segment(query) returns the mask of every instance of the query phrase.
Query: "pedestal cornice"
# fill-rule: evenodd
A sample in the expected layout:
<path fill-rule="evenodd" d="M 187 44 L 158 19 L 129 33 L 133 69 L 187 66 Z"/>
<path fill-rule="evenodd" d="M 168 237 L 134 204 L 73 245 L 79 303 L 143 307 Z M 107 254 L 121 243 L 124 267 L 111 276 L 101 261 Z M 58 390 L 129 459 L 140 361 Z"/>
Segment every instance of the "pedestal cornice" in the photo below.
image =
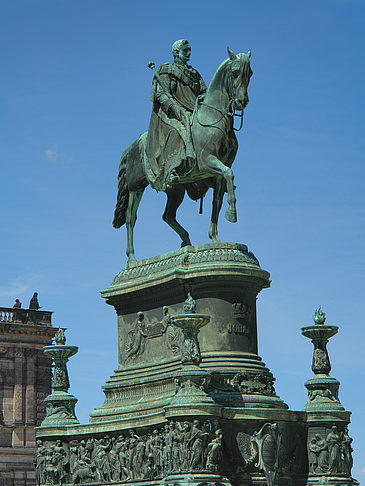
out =
<path fill-rule="evenodd" d="M 124 312 L 128 312 L 136 300 L 144 299 L 144 307 L 155 300 L 154 295 L 157 291 L 160 298 L 181 299 L 181 288 L 188 292 L 191 285 L 198 287 L 202 285 L 206 288 L 216 288 L 221 286 L 225 287 L 231 283 L 249 281 L 251 286 L 256 288 L 257 293 L 263 288 L 270 286 L 269 273 L 261 269 L 258 260 L 248 249 L 246 245 L 235 243 L 212 243 L 195 246 L 189 246 L 161 255 L 151 258 L 142 260 L 130 265 L 115 276 L 110 286 L 101 292 L 107 303 L 117 306 L 122 306 Z M 128 303 L 125 298 L 121 303 L 121 295 L 128 296 Z"/>

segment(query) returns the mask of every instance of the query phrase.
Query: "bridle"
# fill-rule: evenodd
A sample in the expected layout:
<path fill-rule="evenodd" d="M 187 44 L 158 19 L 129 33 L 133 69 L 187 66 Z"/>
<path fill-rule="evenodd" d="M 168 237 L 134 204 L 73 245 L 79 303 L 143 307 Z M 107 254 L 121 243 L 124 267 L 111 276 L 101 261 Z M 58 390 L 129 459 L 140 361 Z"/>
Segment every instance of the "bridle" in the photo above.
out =
<path fill-rule="evenodd" d="M 195 116 L 196 116 L 199 124 L 204 127 L 215 127 L 220 129 L 220 127 L 216 127 L 224 117 L 228 116 L 233 118 L 233 127 L 232 127 L 234 131 L 240 131 L 243 126 L 243 121 L 244 109 L 236 111 L 240 111 L 240 113 L 236 113 L 235 104 L 235 98 L 233 92 L 233 78 L 234 78 L 231 65 L 230 66 L 228 80 L 228 93 L 229 101 L 227 110 L 223 111 L 216 107 L 207 103 L 200 98 L 202 97 L 197 97 L 193 113 L 192 122 Z M 199 113 L 197 109 L 199 104 L 206 106 L 220 113 L 221 117 L 218 120 L 211 124 L 206 124 L 202 123 L 199 119 Z M 240 118 L 240 124 L 239 128 L 234 128 L 234 117 Z"/>
<path fill-rule="evenodd" d="M 204 127 L 213 127 L 217 125 L 225 116 L 232 117 L 239 117 L 240 119 L 240 124 L 239 128 L 235 128 L 233 124 L 233 130 L 235 131 L 239 131 L 242 129 L 243 125 L 243 120 L 244 110 L 237 110 L 241 112 L 236 114 L 236 110 L 234 108 L 234 100 L 230 100 L 229 102 L 228 109 L 227 111 L 223 111 L 203 101 L 197 102 L 202 105 L 206 106 L 217 111 L 221 114 L 221 118 L 213 123 L 211 124 L 205 124 L 200 121 L 198 111 L 197 114 L 197 119 L 199 124 Z"/>

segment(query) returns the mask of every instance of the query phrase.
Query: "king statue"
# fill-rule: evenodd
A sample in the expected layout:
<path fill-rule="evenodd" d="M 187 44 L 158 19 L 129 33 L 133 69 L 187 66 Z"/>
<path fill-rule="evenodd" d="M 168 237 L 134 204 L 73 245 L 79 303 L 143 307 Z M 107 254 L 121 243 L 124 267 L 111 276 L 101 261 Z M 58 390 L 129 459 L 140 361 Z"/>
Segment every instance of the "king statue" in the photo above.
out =
<path fill-rule="evenodd" d="M 218 218 L 226 192 L 228 207 L 225 213 L 226 219 L 234 224 L 237 220 L 234 174 L 231 167 L 237 153 L 238 143 L 235 132 L 242 128 L 244 110 L 248 103 L 248 87 L 252 72 L 250 65 L 251 52 L 236 54 L 227 47 L 228 58 L 221 62 L 207 87 L 199 73 L 187 63 L 190 57 L 191 49 L 187 40 L 183 39 L 175 42 L 172 47 L 174 61 L 163 64 L 156 71 L 154 63 L 149 62 L 149 66 L 154 72 L 151 98 L 153 105 L 148 131 L 143 133 L 122 152 L 118 175 L 118 191 L 113 223 L 116 229 L 126 224 L 127 234 L 127 248 L 128 264 L 135 262 L 133 236 L 138 207 L 145 189 L 149 185 L 155 189 L 166 193 L 167 199 L 163 219 L 180 237 L 182 246 L 191 245 L 189 233 L 176 219 L 176 213 L 184 198 L 185 193 L 192 199 L 196 201 L 200 199 L 202 208 L 202 200 L 209 188 L 213 188 L 212 212 L 208 236 L 214 242 L 219 242 L 218 233 Z M 240 118 L 240 124 L 237 129 L 234 124 L 234 117 Z"/>
<path fill-rule="evenodd" d="M 157 189 L 164 190 L 179 180 L 179 177 L 189 171 L 194 165 L 196 159 L 191 134 L 191 120 L 198 96 L 202 97 L 206 91 L 206 86 L 200 74 L 188 64 L 191 52 L 190 43 L 185 39 L 175 41 L 171 49 L 175 61 L 162 64 L 155 73 L 151 95 L 153 107 L 146 142 L 146 154 L 154 179 L 153 186 Z"/>

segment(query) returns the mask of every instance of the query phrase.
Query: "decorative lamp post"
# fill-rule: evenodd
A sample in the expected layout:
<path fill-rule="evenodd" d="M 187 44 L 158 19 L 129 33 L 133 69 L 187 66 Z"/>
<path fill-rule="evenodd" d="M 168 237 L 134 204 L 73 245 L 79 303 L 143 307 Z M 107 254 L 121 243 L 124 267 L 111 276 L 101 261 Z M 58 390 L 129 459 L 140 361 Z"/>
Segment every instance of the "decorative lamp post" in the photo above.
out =
<path fill-rule="evenodd" d="M 78 424 L 74 409 L 78 400 L 72 395 L 67 392 L 70 386 L 66 363 L 70 357 L 74 356 L 78 351 L 78 346 L 70 346 L 65 344 L 66 340 L 64 333 L 65 329 L 59 328 L 55 336 L 55 345 L 44 346 L 43 350 L 46 355 L 52 359 L 53 363 L 52 390 L 52 394 L 45 398 L 46 408 L 46 417 L 40 426 L 52 426 Z"/>
<path fill-rule="evenodd" d="M 312 365 L 312 369 L 314 376 L 308 380 L 305 385 L 308 391 L 308 400 L 304 408 L 305 411 L 334 410 L 344 410 L 338 398 L 338 391 L 340 383 L 334 378 L 329 376 L 331 369 L 331 365 L 327 349 L 327 344 L 330 338 L 338 333 L 338 326 L 330 325 L 325 325 L 326 316 L 319 305 L 313 316 L 314 325 L 303 327 L 301 330 L 303 335 L 311 339 L 314 346 Z"/>
<path fill-rule="evenodd" d="M 198 334 L 201 328 L 210 322 L 210 316 L 196 313 L 196 303 L 189 292 L 188 296 L 184 304 L 182 314 L 171 315 L 171 323 L 182 330 L 183 336 L 183 341 L 181 347 L 181 366 L 179 370 L 175 375 L 176 393 L 170 404 L 166 409 L 166 417 L 172 417 L 192 415 L 196 416 L 216 414 L 220 410 L 221 406 L 217 405 L 212 398 L 207 392 L 210 379 L 210 373 L 200 367 L 202 358 L 198 338 Z"/>
<path fill-rule="evenodd" d="M 183 342 L 181 352 L 182 356 L 181 361 L 183 366 L 189 365 L 192 366 L 198 366 L 201 361 L 201 353 L 198 338 L 198 334 L 201 328 L 210 322 L 210 315 L 196 314 L 196 303 L 189 292 L 183 307 L 185 313 L 171 316 L 171 320 L 172 324 L 180 328 L 183 333 Z"/>

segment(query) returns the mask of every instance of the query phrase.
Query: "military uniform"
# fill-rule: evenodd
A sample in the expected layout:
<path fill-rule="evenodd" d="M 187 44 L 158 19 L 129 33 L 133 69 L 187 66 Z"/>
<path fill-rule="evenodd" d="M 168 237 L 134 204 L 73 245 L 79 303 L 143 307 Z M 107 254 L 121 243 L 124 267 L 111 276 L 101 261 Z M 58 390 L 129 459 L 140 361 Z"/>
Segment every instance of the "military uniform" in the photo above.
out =
<path fill-rule="evenodd" d="M 154 77 L 151 95 L 153 106 L 146 143 L 146 171 L 153 187 L 158 190 L 165 190 L 175 178 L 189 170 L 194 163 L 195 154 L 191 138 L 190 124 L 197 97 L 205 93 L 206 86 L 200 74 L 192 67 L 176 60 L 174 62 L 162 64 L 158 70 L 158 80 Z"/>

